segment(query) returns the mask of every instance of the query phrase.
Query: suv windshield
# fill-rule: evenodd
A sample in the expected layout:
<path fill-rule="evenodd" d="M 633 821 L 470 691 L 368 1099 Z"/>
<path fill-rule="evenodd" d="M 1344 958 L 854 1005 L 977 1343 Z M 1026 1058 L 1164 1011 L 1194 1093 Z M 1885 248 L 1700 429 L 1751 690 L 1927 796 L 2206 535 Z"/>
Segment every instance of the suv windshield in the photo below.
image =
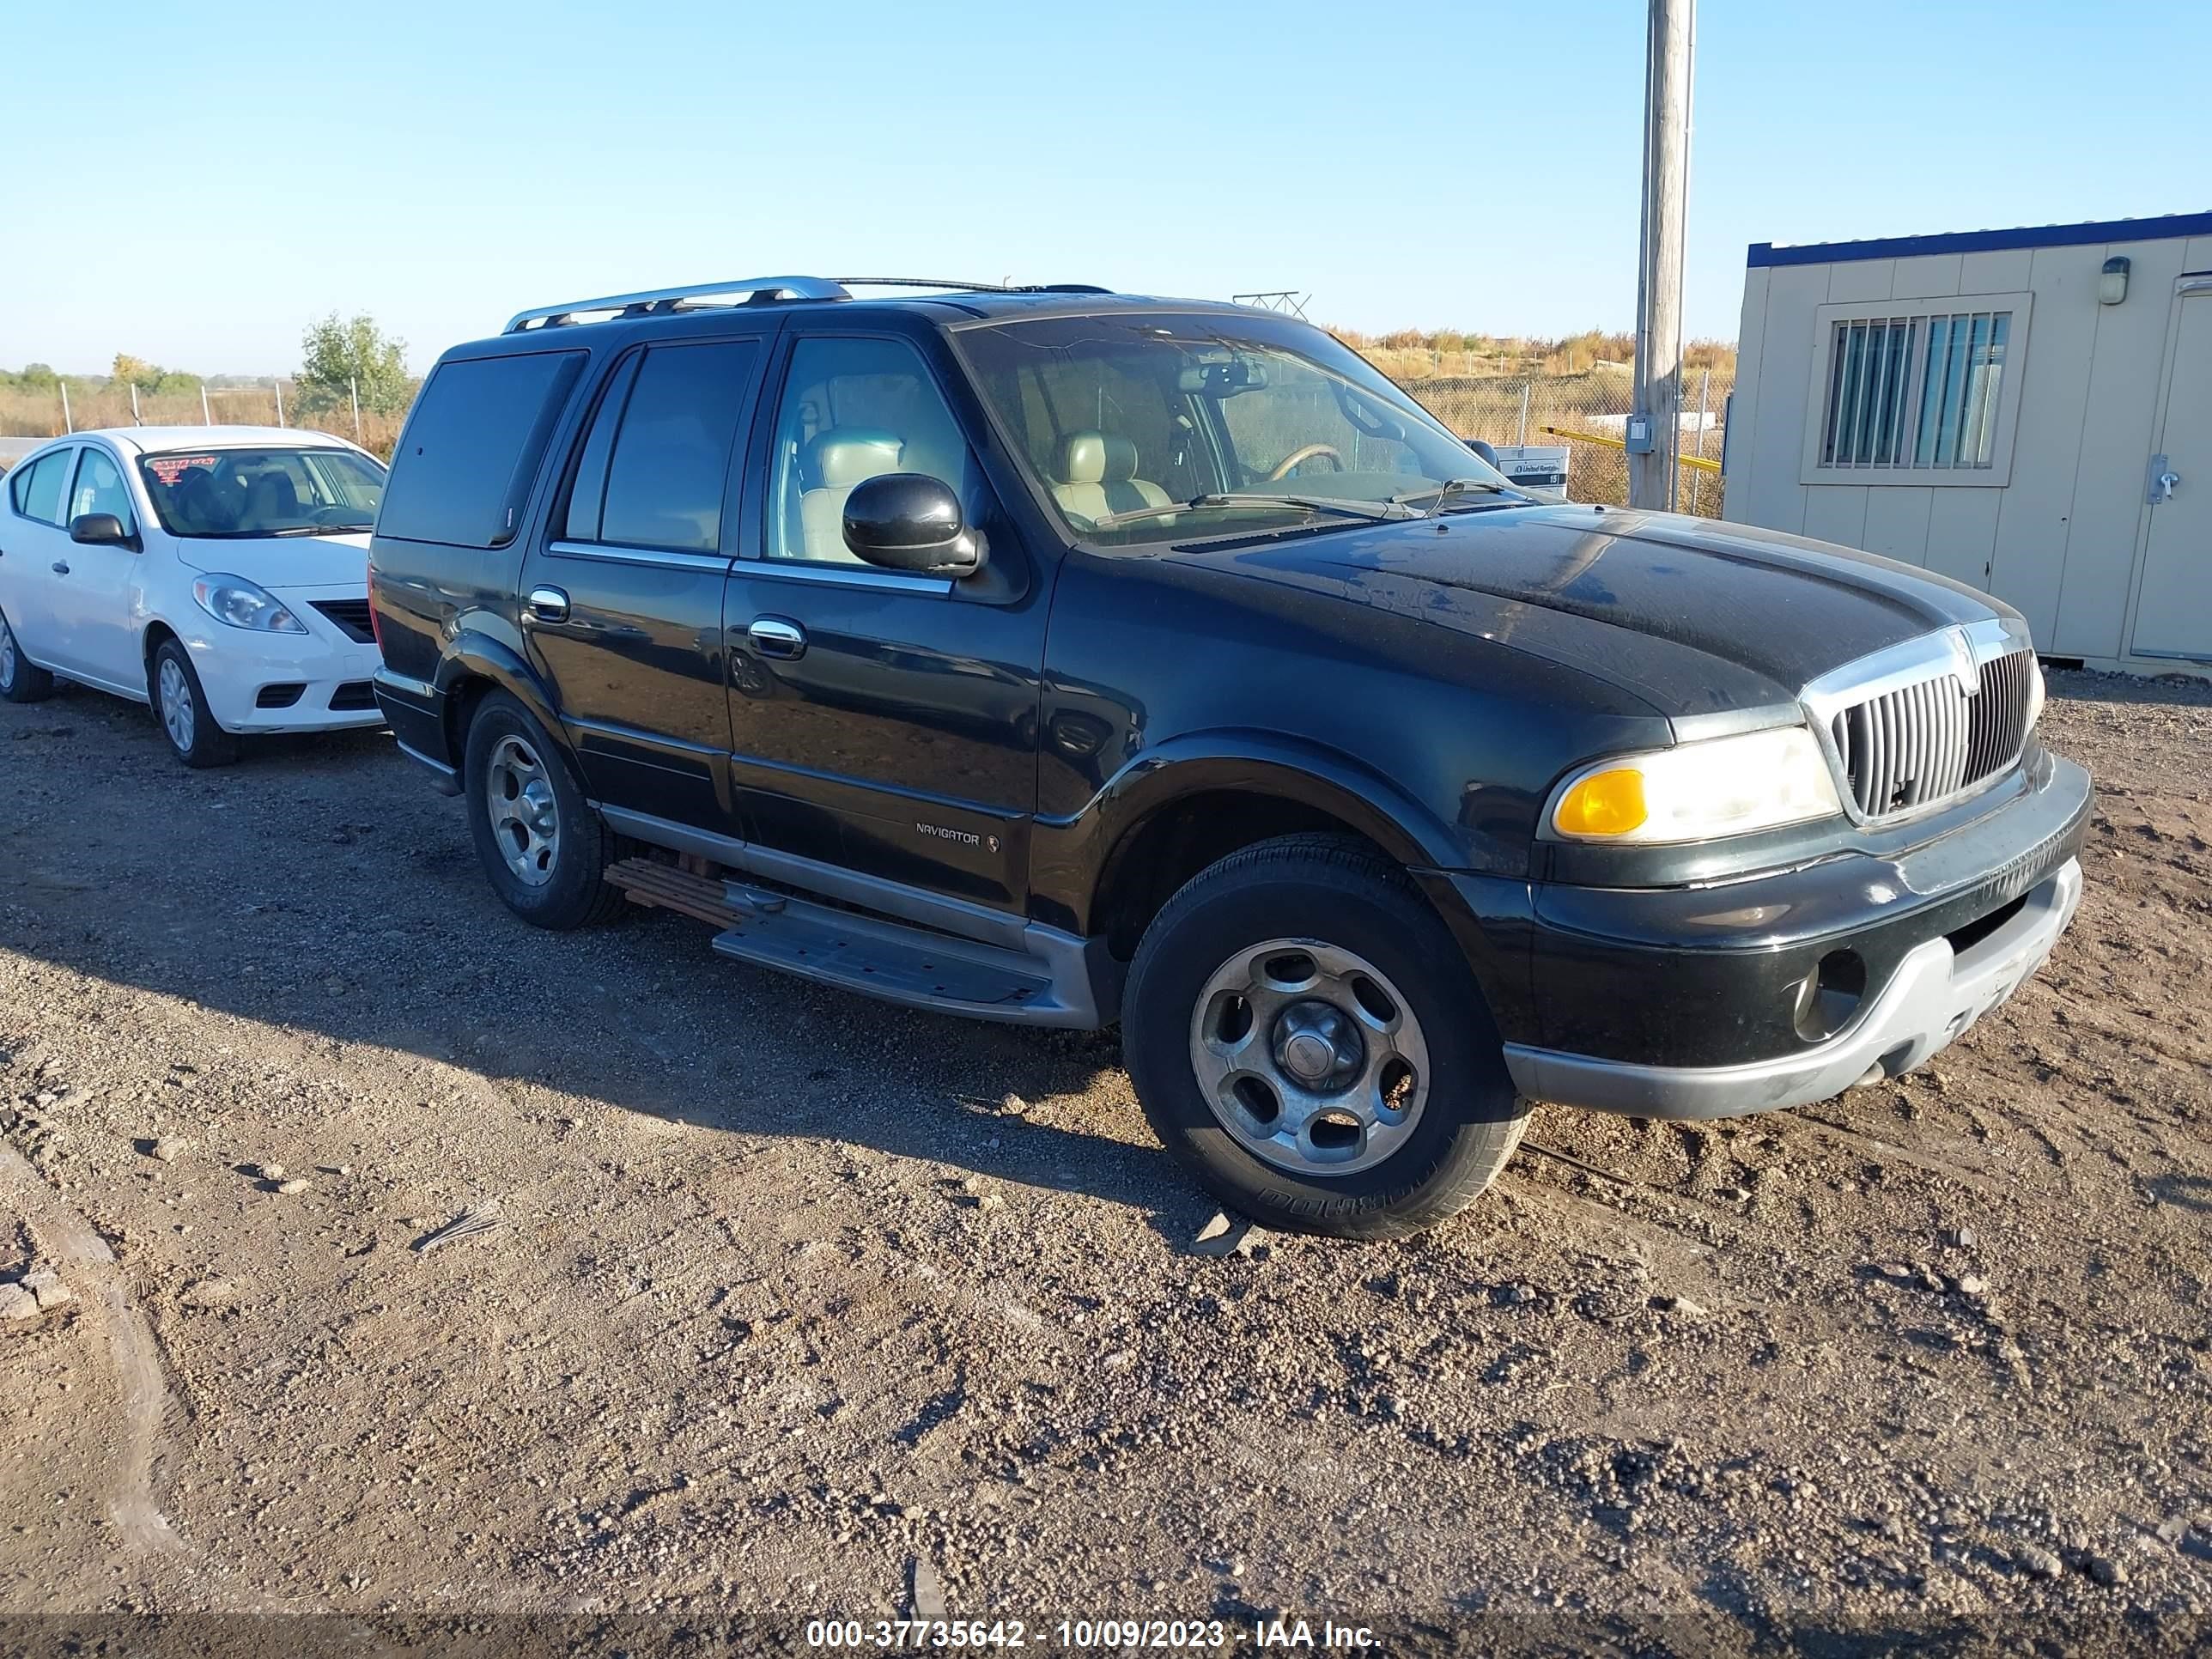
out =
<path fill-rule="evenodd" d="M 954 335 L 987 398 L 1073 532 L 1090 542 L 1129 544 L 1274 530 L 1494 504 L 1506 481 L 1444 427 L 1349 349 L 1319 330 L 1285 319 L 1150 313 L 1017 322 L 962 329 Z"/>
<path fill-rule="evenodd" d="M 289 448 L 222 449 L 143 456 L 138 465 L 149 495 L 164 528 L 174 536 L 199 538 L 234 538 L 367 531 L 374 524 L 387 475 L 381 465 L 349 449 L 304 447 Z"/>

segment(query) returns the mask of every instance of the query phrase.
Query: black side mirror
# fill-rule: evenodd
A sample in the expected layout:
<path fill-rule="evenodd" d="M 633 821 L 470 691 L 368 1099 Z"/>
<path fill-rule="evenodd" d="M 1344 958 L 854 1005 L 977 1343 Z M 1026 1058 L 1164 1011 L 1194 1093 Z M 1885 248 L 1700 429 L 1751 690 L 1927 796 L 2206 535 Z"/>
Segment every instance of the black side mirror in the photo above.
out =
<path fill-rule="evenodd" d="M 1468 448 L 1480 458 L 1494 469 L 1502 471 L 1495 449 L 1487 441 L 1479 439 L 1469 439 L 1466 441 Z"/>
<path fill-rule="evenodd" d="M 80 515 L 71 521 L 70 528 L 72 543 L 89 545 L 119 545 L 133 549 L 137 545 L 137 539 L 126 528 L 116 514 L 106 513 L 91 513 Z"/>
<path fill-rule="evenodd" d="M 939 479 L 918 473 L 890 473 L 869 478 L 853 487 L 844 507 L 842 526 L 847 546 L 863 561 L 894 570 L 963 578 L 982 568 L 987 550 L 982 533 L 964 525 L 959 501 L 951 489 Z"/>

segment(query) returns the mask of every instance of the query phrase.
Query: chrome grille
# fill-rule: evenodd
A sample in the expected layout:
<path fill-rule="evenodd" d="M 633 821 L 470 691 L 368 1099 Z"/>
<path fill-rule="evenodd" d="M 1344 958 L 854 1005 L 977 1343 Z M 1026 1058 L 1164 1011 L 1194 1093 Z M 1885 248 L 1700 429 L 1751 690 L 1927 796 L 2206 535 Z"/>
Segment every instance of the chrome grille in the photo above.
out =
<path fill-rule="evenodd" d="M 2014 762 L 2024 743 L 2034 669 L 2033 652 L 2021 648 L 1978 662 L 1976 690 L 1969 696 L 1955 673 L 1945 671 L 1888 690 L 1835 710 L 1828 727 L 1850 794 L 1861 815 L 1875 819 L 1934 804 L 1991 777 Z"/>

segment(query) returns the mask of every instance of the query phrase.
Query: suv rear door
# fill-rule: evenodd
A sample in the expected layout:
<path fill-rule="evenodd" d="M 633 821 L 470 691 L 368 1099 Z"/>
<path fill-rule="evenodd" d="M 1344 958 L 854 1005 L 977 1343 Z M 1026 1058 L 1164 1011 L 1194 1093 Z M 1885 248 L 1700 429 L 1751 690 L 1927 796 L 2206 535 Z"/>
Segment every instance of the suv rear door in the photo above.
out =
<path fill-rule="evenodd" d="M 550 687 L 590 792 L 600 803 L 730 836 L 738 832 L 727 804 L 728 704 L 724 690 L 723 605 L 743 482 L 736 466 L 776 319 L 733 319 L 711 334 L 654 337 L 618 356 L 578 432 L 547 526 L 522 568 L 520 620 L 535 664 Z"/>
<path fill-rule="evenodd" d="M 733 793 L 757 847 L 1006 910 L 1025 908 L 1030 821 L 1035 807 L 1037 714 L 1049 586 L 1000 507 L 956 410 L 981 418 L 928 326 L 912 334 L 841 327 L 827 318 L 793 319 L 780 348 L 774 400 L 764 400 L 747 467 L 755 481 L 726 608 Z M 926 472 L 951 483 L 990 542 L 986 572 L 963 583 L 892 572 L 861 562 L 842 546 L 842 495 L 864 477 L 888 471 Z"/>

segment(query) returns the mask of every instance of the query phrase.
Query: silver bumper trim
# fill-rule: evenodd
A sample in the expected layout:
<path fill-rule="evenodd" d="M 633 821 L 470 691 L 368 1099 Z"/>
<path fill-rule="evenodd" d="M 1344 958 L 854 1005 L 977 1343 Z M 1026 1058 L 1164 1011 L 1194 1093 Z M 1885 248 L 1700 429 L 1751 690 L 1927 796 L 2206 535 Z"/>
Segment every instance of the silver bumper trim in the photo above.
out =
<path fill-rule="evenodd" d="M 1996 931 L 1960 954 L 1942 937 L 1917 946 L 1901 963 L 1887 987 L 1848 1028 L 1824 1043 L 1777 1059 L 1718 1067 L 1673 1067 L 1644 1066 L 1516 1045 L 1506 1045 L 1506 1060 L 1520 1094 L 1534 1100 L 1663 1119 L 1706 1120 L 1792 1107 L 1830 1098 L 1876 1073 L 1895 1077 L 1920 1066 L 2012 995 L 2042 964 L 2068 924 L 2081 898 L 2083 875 L 2078 860 L 2070 860 L 2028 892 L 2021 909 Z"/>

